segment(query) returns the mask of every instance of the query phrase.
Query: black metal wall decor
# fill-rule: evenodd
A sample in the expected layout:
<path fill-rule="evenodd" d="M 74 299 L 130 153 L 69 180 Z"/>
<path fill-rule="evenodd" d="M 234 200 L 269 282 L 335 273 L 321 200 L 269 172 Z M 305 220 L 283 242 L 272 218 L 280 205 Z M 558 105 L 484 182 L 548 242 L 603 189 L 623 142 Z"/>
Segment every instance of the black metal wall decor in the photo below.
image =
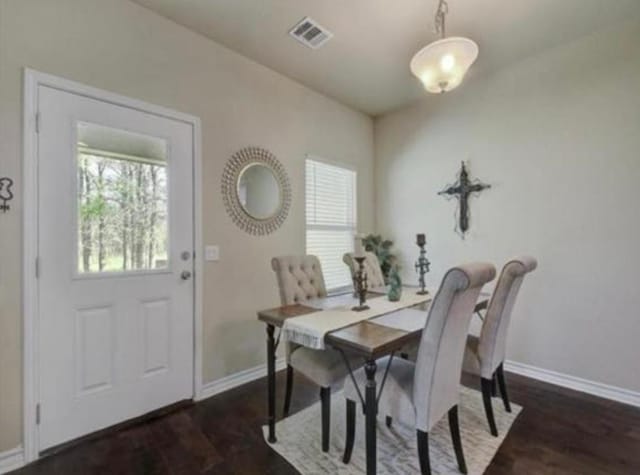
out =
<path fill-rule="evenodd" d="M 12 200 L 14 196 L 11 188 L 13 185 L 13 179 L 6 177 L 2 177 L 0 180 L 0 210 L 4 213 L 10 209 L 10 207 L 7 203 Z"/>
<path fill-rule="evenodd" d="M 464 238 L 469 228 L 470 217 L 469 208 L 469 197 L 491 187 L 491 185 L 482 182 L 476 179 L 472 180 L 470 178 L 464 162 L 462 162 L 457 182 L 448 186 L 437 194 L 443 195 L 449 198 L 454 197 L 458 199 L 458 214 L 456 222 L 456 231 Z"/>

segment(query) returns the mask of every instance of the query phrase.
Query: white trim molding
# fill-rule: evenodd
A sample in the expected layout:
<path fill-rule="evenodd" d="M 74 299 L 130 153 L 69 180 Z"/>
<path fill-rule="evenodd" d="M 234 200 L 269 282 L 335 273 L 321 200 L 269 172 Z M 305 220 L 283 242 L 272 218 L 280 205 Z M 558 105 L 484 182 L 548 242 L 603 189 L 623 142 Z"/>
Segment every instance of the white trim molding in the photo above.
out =
<path fill-rule="evenodd" d="M 506 360 L 504 368 L 506 371 L 559 386 L 615 401 L 631 405 L 636 407 L 640 407 L 640 392 L 638 392 L 581 378 L 513 361 Z"/>
<path fill-rule="evenodd" d="M 258 366 L 229 375 L 211 382 L 207 383 L 202 386 L 202 391 L 196 400 L 200 401 L 255 380 L 267 376 L 267 368 L 266 363 Z M 286 363 L 284 358 L 277 358 L 275 372 L 285 369 Z"/>
<path fill-rule="evenodd" d="M 24 453 L 23 448 L 20 446 L 13 449 L 2 452 L 0 452 L 0 474 L 8 473 L 9 472 L 20 468 L 25 465 Z"/>

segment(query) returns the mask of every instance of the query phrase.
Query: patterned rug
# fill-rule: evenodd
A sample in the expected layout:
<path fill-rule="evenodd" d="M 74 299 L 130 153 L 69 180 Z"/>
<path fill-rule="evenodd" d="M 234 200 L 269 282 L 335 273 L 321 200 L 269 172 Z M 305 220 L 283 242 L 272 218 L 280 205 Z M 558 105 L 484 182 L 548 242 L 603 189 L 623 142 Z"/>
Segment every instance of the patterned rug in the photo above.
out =
<path fill-rule="evenodd" d="M 345 420 L 345 402 L 342 392 L 336 392 L 332 399 L 330 452 L 324 454 L 321 449 L 321 414 L 319 402 L 277 423 L 276 430 L 278 442 L 269 445 L 303 475 L 322 474 L 354 475 L 366 473 L 363 411 L 357 410 L 356 439 L 351 460 L 348 465 L 343 464 L 342 457 L 344 446 Z M 462 441 L 469 474 L 482 474 L 488 466 L 523 407 L 511 403 L 512 413 L 507 413 L 500 398 L 493 398 L 493 405 L 499 437 L 492 437 L 489 432 L 480 392 L 462 386 L 459 414 Z M 378 474 L 414 475 L 420 473 L 416 444 L 416 435 L 413 428 L 394 423 L 391 428 L 387 427 L 381 414 L 378 419 L 377 442 Z M 431 431 L 429 440 L 432 474 L 459 474 L 451 441 L 447 417 L 445 416 Z M 266 441 L 267 425 L 262 429 Z"/>

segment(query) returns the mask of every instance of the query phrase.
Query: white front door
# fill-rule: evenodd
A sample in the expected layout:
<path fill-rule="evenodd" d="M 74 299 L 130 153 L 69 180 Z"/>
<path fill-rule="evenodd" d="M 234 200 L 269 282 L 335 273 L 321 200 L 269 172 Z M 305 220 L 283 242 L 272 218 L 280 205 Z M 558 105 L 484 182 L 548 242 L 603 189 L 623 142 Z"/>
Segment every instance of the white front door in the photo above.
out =
<path fill-rule="evenodd" d="M 38 91 L 39 125 L 38 143 L 39 339 L 39 397 L 40 409 L 39 446 L 41 450 L 193 396 L 193 177 L 193 126 L 184 122 L 40 85 Z"/>

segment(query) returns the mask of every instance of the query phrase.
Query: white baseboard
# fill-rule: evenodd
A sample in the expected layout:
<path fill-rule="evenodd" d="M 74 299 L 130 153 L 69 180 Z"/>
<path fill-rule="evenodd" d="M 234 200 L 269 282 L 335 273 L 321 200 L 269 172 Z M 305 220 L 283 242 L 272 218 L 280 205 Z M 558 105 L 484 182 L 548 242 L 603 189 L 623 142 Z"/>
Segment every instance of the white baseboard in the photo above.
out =
<path fill-rule="evenodd" d="M 505 361 L 504 370 L 556 385 L 593 395 L 638 407 L 640 407 L 640 392 L 637 392 L 622 388 L 588 380 L 573 376 L 512 361 Z"/>
<path fill-rule="evenodd" d="M 25 465 L 24 452 L 22 447 L 16 447 L 16 448 L 2 452 L 0 452 L 0 474 L 2 474 L 15 470 L 24 466 Z"/>
<path fill-rule="evenodd" d="M 264 364 L 252 368 L 235 373 L 211 382 L 204 384 L 200 393 L 196 398 L 196 402 L 202 400 L 231 389 L 252 381 L 258 379 L 267 375 L 267 366 Z M 280 371 L 286 367 L 285 358 L 280 358 L 276 360 L 276 371 Z"/>
<path fill-rule="evenodd" d="M 517 374 L 559 386 L 638 407 L 640 407 L 640 393 L 626 389 L 589 380 L 525 364 L 513 361 L 505 361 L 504 370 Z M 224 377 L 204 385 L 200 394 L 196 399 L 198 401 L 202 400 L 260 378 L 266 376 L 266 365 L 261 365 Z M 276 372 L 284 369 L 286 365 L 284 358 L 276 360 Z"/>

